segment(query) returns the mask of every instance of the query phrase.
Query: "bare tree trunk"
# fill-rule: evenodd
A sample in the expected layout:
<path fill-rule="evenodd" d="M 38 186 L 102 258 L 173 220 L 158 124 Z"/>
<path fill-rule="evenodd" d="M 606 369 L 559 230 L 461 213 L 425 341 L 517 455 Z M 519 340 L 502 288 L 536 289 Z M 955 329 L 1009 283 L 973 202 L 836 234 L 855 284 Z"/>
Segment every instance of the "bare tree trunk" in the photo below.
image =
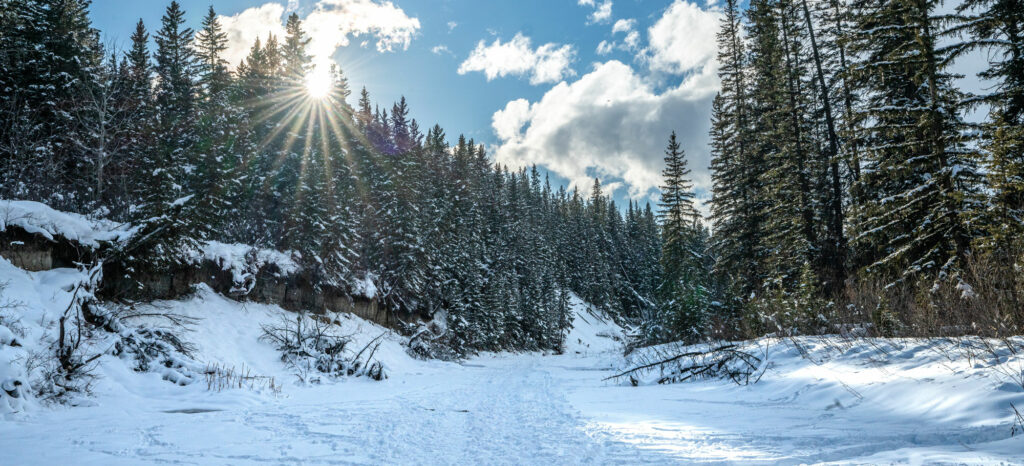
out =
<path fill-rule="evenodd" d="M 839 142 L 826 81 L 812 18 L 806 0 L 802 0 L 802 7 L 806 22 L 813 55 L 820 92 L 820 97 L 825 113 L 829 144 L 828 154 L 832 195 L 829 205 L 831 216 L 828 228 L 833 250 L 829 259 L 831 271 L 830 280 L 834 293 L 845 280 L 845 251 L 848 244 L 843 230 L 844 218 L 842 203 L 843 194 L 838 162 L 839 152 Z"/>

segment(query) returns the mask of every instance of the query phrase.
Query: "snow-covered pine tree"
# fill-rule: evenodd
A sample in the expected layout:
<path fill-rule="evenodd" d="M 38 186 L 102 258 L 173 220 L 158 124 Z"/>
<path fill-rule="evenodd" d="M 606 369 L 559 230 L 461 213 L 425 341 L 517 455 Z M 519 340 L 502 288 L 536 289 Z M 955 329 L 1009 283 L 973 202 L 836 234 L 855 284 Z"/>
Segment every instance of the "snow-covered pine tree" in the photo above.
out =
<path fill-rule="evenodd" d="M 4 159 L 10 161 L 5 168 L 8 182 L 2 189 L 3 194 L 48 202 L 55 207 L 74 210 L 83 209 L 95 199 L 90 178 L 77 175 L 91 170 L 95 156 L 83 154 L 79 146 L 85 136 L 75 117 L 85 111 L 80 109 L 84 95 L 89 95 L 98 80 L 103 58 L 98 31 L 94 29 L 88 16 L 89 0 L 11 0 L 4 8 L 4 31 L 0 36 L 0 46 L 5 62 L 0 81 L 0 101 L 3 105 L 5 142 L 0 148 Z"/>
<path fill-rule="evenodd" d="M 132 217 L 133 223 L 140 226 L 142 234 L 137 235 L 130 249 L 137 260 L 143 258 L 156 267 L 165 267 L 182 259 L 183 248 L 195 246 L 196 237 L 193 232 L 201 229 L 203 220 L 192 213 L 199 200 L 187 174 L 195 170 L 198 161 L 194 149 L 196 135 L 193 123 L 196 109 L 197 87 L 196 80 L 197 62 L 192 47 L 193 31 L 185 26 L 185 13 L 176 1 L 172 1 L 165 11 L 155 41 L 157 45 L 155 73 L 158 78 L 155 95 L 153 146 L 144 152 L 146 172 L 137 175 L 150 177 L 144 183 L 142 204 Z"/>
<path fill-rule="evenodd" d="M 704 268 L 705 237 L 700 234 L 701 218 L 694 205 L 694 192 L 687 161 L 674 132 L 670 136 L 665 153 L 665 167 L 663 174 L 662 198 L 659 205 L 663 242 L 661 257 L 662 281 L 658 289 L 658 310 L 656 322 L 645 322 L 648 338 L 654 341 L 697 340 L 705 334 L 708 315 L 709 294 L 706 284 L 708 270 Z"/>
<path fill-rule="evenodd" d="M 129 132 L 131 139 L 125 149 L 127 153 L 123 168 L 126 179 L 126 185 L 123 190 L 122 208 L 114 208 L 113 218 L 124 221 L 133 217 L 133 213 L 139 210 L 145 201 L 151 174 L 154 167 L 145 164 L 152 161 L 155 133 L 155 106 L 153 92 L 153 67 L 148 47 L 150 36 L 141 18 L 131 36 L 131 46 L 125 54 L 125 62 L 121 67 L 122 80 L 126 87 L 125 105 L 129 114 L 133 116 L 130 121 L 131 127 Z"/>
<path fill-rule="evenodd" d="M 952 57 L 980 50 L 986 52 L 990 64 L 977 75 L 996 84 L 991 93 L 971 98 L 971 102 L 984 103 L 990 106 L 989 119 L 982 127 L 982 145 L 987 154 L 986 172 L 992 195 L 991 201 L 983 213 L 986 218 L 988 237 L 985 242 L 1004 250 L 1024 235 L 1024 3 L 1019 0 L 967 0 L 958 5 L 959 21 L 950 29 L 949 34 L 966 33 L 967 38 L 953 48 Z"/>
<path fill-rule="evenodd" d="M 899 280 L 922 274 L 945 276 L 954 273 L 967 255 L 973 233 L 971 223 L 964 214 L 977 211 L 969 202 L 977 188 L 974 156 L 964 142 L 960 93 L 951 86 L 947 48 L 937 47 L 937 36 L 944 22 L 933 13 L 938 3 L 934 1 L 904 2 L 881 2 L 858 0 L 853 3 L 855 30 L 851 32 L 851 50 L 859 59 L 850 69 L 863 98 L 859 110 L 872 123 L 856 129 L 865 153 L 859 189 L 866 203 L 856 219 L 857 251 L 869 273 L 892 280 Z"/>
<path fill-rule="evenodd" d="M 197 166 L 189 175 L 197 197 L 193 215 L 206 220 L 198 224 L 196 237 L 229 240 L 222 227 L 241 218 L 241 196 L 244 190 L 241 181 L 244 157 L 254 149 L 248 142 L 248 124 L 244 110 L 237 105 L 232 95 L 234 82 L 223 54 L 227 48 L 228 38 L 219 21 L 217 14 L 211 6 L 203 20 L 201 29 L 196 35 L 195 44 L 199 73 L 199 101 L 197 108 L 195 147 Z"/>
<path fill-rule="evenodd" d="M 747 52 L 741 33 L 741 23 L 738 1 L 728 0 L 723 11 L 722 27 L 718 35 L 720 74 L 723 86 L 713 105 L 711 135 L 712 157 L 711 168 L 713 186 L 712 190 L 711 215 L 715 233 L 714 246 L 716 258 L 715 273 L 723 283 L 734 283 L 737 294 L 745 300 L 760 288 L 766 272 L 763 264 L 765 253 L 763 244 L 766 200 L 762 194 L 764 162 L 752 148 L 751 112 Z"/>

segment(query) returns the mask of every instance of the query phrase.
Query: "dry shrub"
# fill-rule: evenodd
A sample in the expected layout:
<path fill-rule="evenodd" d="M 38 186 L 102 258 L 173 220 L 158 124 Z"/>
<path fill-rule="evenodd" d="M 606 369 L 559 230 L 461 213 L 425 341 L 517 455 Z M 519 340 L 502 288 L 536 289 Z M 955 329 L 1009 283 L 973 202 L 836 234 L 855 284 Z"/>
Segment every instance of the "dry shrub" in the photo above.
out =
<path fill-rule="evenodd" d="M 913 281 L 907 280 L 887 285 L 884 279 L 865 279 L 853 280 L 848 284 L 844 297 L 845 302 L 833 323 L 837 328 L 864 327 L 868 336 L 941 337 L 978 336 L 992 338 L 1002 338 L 1021 334 L 1024 323 L 1024 279 L 1021 275 L 1021 262 L 1024 252 L 1018 249 L 1013 252 L 987 251 L 968 257 L 958 275 L 941 278 L 922 276 Z"/>
<path fill-rule="evenodd" d="M 218 392 L 228 389 L 246 389 L 259 392 L 267 390 L 274 394 L 280 394 L 282 388 L 276 382 L 275 377 L 253 375 L 250 369 L 244 367 L 240 370 L 230 367 L 218 364 L 213 364 L 208 366 L 204 373 L 208 390 Z"/>
<path fill-rule="evenodd" d="M 378 381 L 388 378 L 383 363 L 374 358 L 380 346 L 385 333 L 373 339 L 356 352 L 352 350 L 353 336 L 338 334 L 338 328 L 331 320 L 315 316 L 308 316 L 303 313 L 296 315 L 294 320 L 283 315 L 278 324 L 263 325 L 261 340 L 275 345 L 282 354 L 282 361 L 294 370 L 300 381 L 304 383 L 320 383 L 319 374 L 331 377 L 366 377 Z"/>

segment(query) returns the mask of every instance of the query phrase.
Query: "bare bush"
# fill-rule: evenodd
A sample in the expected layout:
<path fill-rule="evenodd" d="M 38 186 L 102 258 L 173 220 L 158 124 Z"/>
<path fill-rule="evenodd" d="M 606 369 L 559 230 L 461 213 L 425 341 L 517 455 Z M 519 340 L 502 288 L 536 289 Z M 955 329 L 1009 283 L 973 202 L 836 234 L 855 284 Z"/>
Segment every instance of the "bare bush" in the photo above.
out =
<path fill-rule="evenodd" d="M 383 334 L 372 340 L 356 352 L 351 352 L 353 340 L 352 336 L 337 334 L 337 328 L 330 320 L 298 314 L 293 320 L 283 316 L 279 324 L 262 326 L 263 332 L 261 340 L 274 344 L 282 354 L 282 361 L 294 370 L 301 383 L 320 383 L 319 374 L 334 377 L 344 376 L 365 377 L 380 381 L 387 377 L 382 363 L 374 359 L 383 338 Z"/>
<path fill-rule="evenodd" d="M 770 335 L 785 337 L 804 335 L 840 335 L 846 337 L 932 337 L 951 338 L 965 336 L 1000 338 L 1023 334 L 1024 328 L 1024 250 L 1024 246 L 984 249 L 966 258 L 956 274 L 924 275 L 893 280 L 887 277 L 863 276 L 851 278 L 842 293 L 834 297 L 818 296 L 803 278 L 795 287 L 777 283 L 746 304 L 750 331 L 747 337 Z"/>
<path fill-rule="evenodd" d="M 102 278 L 102 262 L 87 268 L 80 268 L 86 276 L 74 286 L 69 303 L 58 319 L 58 336 L 51 346 L 50 352 L 54 357 L 45 357 L 35 353 L 32 364 L 40 369 L 41 383 L 34 384 L 38 395 L 42 400 L 59 401 L 67 401 L 70 395 L 88 393 L 94 378 L 95 361 L 102 356 L 102 352 L 97 352 L 86 342 L 92 335 L 89 318 L 92 314 L 92 308 L 96 303 L 95 293 Z"/>

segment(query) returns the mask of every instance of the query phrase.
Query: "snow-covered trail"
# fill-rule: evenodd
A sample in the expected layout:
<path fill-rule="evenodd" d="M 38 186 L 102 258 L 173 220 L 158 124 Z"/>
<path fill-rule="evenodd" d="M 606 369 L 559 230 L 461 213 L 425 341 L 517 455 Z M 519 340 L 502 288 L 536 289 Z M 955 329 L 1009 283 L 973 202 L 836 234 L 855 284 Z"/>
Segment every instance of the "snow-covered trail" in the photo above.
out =
<path fill-rule="evenodd" d="M 353 336 L 355 348 L 383 336 L 378 356 L 392 376 L 381 383 L 357 378 L 301 387 L 290 369 L 282 365 L 279 352 L 261 339 L 261 324 L 292 316 L 274 306 L 235 302 L 202 288 L 189 300 L 159 303 L 160 308 L 202 320 L 186 335 L 196 346 L 197 361 L 274 377 L 284 387 L 281 395 L 238 389 L 213 392 L 202 381 L 181 387 L 163 380 L 159 371 L 139 373 L 123 359 L 107 354 L 98 360 L 93 396 L 83 400 L 92 406 L 65 407 L 31 403 L 26 410 L 0 416 L 0 465 L 275 464 L 523 464 L 527 465 L 712 463 L 723 464 L 888 463 L 1024 464 L 1024 437 L 1011 438 L 1011 404 L 1024 408 L 1024 386 L 1011 375 L 1024 372 L 1024 353 L 1002 354 L 1001 375 L 986 368 L 993 362 L 967 357 L 929 340 L 856 341 L 838 346 L 807 337 L 799 349 L 791 343 L 763 339 L 750 344 L 765 345 L 769 367 L 759 383 L 742 387 L 718 379 L 669 385 L 618 386 L 603 381 L 622 360 L 617 327 L 579 308 L 563 355 L 485 354 L 460 363 L 415 360 L 406 353 L 402 336 L 350 315 L 336 315 L 340 332 Z M 66 270 L 29 274 L 0 262 L 0 274 L 25 310 L 18 322 L 35 335 L 46 334 L 48 318 L 66 307 L 66 284 L 79 272 Z M 0 352 L 0 370 L 19 369 L 30 354 L 10 345 Z"/>
<path fill-rule="evenodd" d="M 626 464 L 671 462 L 668 457 L 604 435 L 588 435 L 588 421 L 566 401 L 565 380 L 552 376 L 553 364 L 564 364 L 567 359 L 531 355 L 478 359 L 464 365 L 438 364 L 420 373 L 406 375 L 403 380 L 381 383 L 353 381 L 291 391 L 293 396 L 219 405 L 215 394 L 198 401 L 193 397 L 168 395 L 152 403 L 78 408 L 43 413 L 30 419 L 0 424 L 0 436 L 7 458 L 18 458 L 17 464 L 62 464 L 73 458 L 74 464 L 136 464 L 142 462 L 198 464 L 281 463 L 318 464 Z M 179 411 L 220 410 L 190 414 Z"/>
<path fill-rule="evenodd" d="M 382 383 L 350 381 L 309 388 L 291 387 L 282 398 L 213 394 L 200 397 L 166 389 L 158 397 L 118 403 L 100 399 L 101 406 L 48 411 L 25 420 L 0 423 L 0 441 L 6 458 L 18 458 L 15 464 L 119 464 L 162 463 L 189 464 L 557 464 L 781 463 L 794 464 L 836 461 L 869 464 L 897 462 L 1017 463 L 1021 439 L 1010 439 L 1006 425 L 968 427 L 959 422 L 928 422 L 857 406 L 830 408 L 792 399 L 759 398 L 757 390 L 714 383 L 632 388 L 602 385 L 601 358 L 529 355 L 486 355 L 461 364 L 430 362 L 398 379 Z M 220 410 L 188 414 L 180 410 Z"/>

